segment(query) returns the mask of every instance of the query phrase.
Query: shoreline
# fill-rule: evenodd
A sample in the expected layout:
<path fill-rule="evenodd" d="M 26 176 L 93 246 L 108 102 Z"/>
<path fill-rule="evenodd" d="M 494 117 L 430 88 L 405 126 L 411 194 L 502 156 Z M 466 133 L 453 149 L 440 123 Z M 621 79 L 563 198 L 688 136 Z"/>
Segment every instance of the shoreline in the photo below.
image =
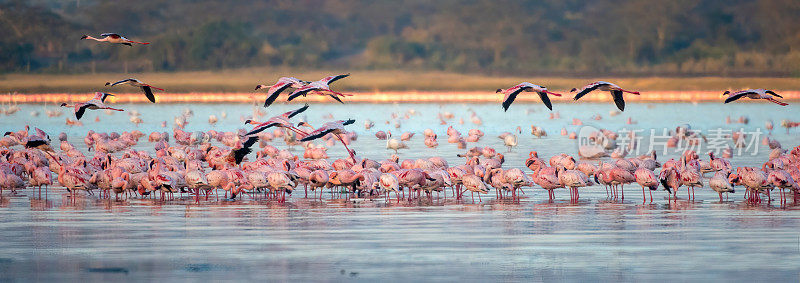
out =
<path fill-rule="evenodd" d="M 392 91 L 390 92 L 351 92 L 352 96 L 343 98 L 344 103 L 501 103 L 503 96 L 499 93 L 481 91 Z M 262 102 L 266 97 L 266 93 L 256 93 L 193 92 L 195 93 L 156 93 L 157 103 L 245 103 Z M 625 100 L 629 102 L 705 102 L 724 101 L 720 91 L 646 91 L 639 95 L 625 95 Z M 80 94 L 60 93 L 42 93 L 40 94 L 12 94 L 0 95 L 0 103 L 7 104 L 12 103 L 29 104 L 75 102 L 87 101 L 93 97 L 93 93 Z M 108 97 L 110 103 L 150 103 L 142 93 L 114 93 L 115 97 Z M 293 101 L 288 103 L 337 103 L 327 96 L 310 95 L 304 98 Z M 607 102 L 612 100 L 610 95 L 606 93 L 597 93 L 585 96 L 579 101 L 586 102 Z M 784 97 L 783 101 L 795 101 L 800 100 L 800 91 L 776 91 Z M 538 96 L 532 93 L 525 93 L 517 97 L 516 102 L 540 102 Z M 550 96 L 552 103 L 572 102 L 571 94 L 565 93 L 562 97 Z M 286 94 L 282 94 L 276 102 L 285 102 Z"/>

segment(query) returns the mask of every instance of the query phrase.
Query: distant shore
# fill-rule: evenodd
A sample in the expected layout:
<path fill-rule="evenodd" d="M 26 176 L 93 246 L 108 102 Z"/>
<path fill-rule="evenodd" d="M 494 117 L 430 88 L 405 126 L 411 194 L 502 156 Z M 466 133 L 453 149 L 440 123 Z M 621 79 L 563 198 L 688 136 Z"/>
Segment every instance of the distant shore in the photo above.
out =
<path fill-rule="evenodd" d="M 354 95 L 343 98 L 346 103 L 500 103 L 503 96 L 492 91 L 464 91 L 454 92 L 432 91 L 394 91 L 392 92 L 349 92 Z M 263 93 L 156 93 L 157 103 L 252 103 L 261 104 L 267 96 Z M 648 91 L 638 95 L 626 95 L 626 101 L 633 102 L 721 102 L 725 99 L 718 91 Z M 46 94 L 28 94 L 0 95 L 0 103 L 47 103 L 78 102 L 92 99 L 93 94 L 44 93 Z M 115 93 L 115 97 L 109 97 L 107 102 L 116 103 L 150 103 L 142 93 Z M 310 94 L 307 98 L 294 99 L 293 103 L 311 102 L 316 103 L 338 103 L 328 97 Z M 588 95 L 581 99 L 582 102 L 605 102 L 611 100 L 611 96 L 603 92 L 596 95 Z M 538 96 L 531 94 L 518 96 L 516 102 L 539 102 Z M 788 100 L 800 100 L 800 91 L 785 91 L 780 93 Z M 560 97 L 550 97 L 554 103 L 567 102 L 572 102 L 571 95 L 567 95 Z M 285 102 L 285 94 L 277 100 L 279 104 Z"/>
<path fill-rule="evenodd" d="M 272 84 L 279 77 L 292 76 L 307 80 L 315 80 L 331 74 L 351 73 L 350 77 L 338 81 L 331 85 L 333 89 L 347 93 L 359 93 L 361 97 L 368 97 L 366 102 L 382 99 L 386 100 L 385 94 L 408 93 L 476 93 L 463 98 L 485 101 L 498 96 L 493 93 L 495 89 L 509 87 L 523 81 L 546 86 L 552 91 L 566 93 L 573 87 L 579 88 L 588 83 L 599 80 L 614 82 L 624 88 L 650 93 L 638 99 L 674 100 L 678 97 L 692 97 L 684 93 L 702 94 L 700 99 L 717 99 L 723 91 L 751 88 L 763 88 L 772 89 L 782 94 L 792 91 L 800 91 L 800 78 L 745 77 L 741 78 L 715 77 L 596 77 L 588 78 L 550 77 L 498 76 L 431 71 L 357 70 L 300 70 L 288 68 L 248 68 L 223 71 L 172 72 L 132 74 L 110 73 L 84 74 L 26 74 L 16 73 L 0 75 L 0 96 L 10 93 L 25 94 L 40 94 L 63 93 L 86 94 L 98 91 L 117 93 L 133 93 L 137 90 L 128 86 L 104 87 L 105 83 L 133 77 L 157 87 L 166 89 L 167 93 L 187 94 L 204 93 L 234 93 L 236 97 L 252 94 L 263 97 L 265 90 L 254 91 L 257 84 Z M 715 93 L 711 97 L 707 93 Z"/>

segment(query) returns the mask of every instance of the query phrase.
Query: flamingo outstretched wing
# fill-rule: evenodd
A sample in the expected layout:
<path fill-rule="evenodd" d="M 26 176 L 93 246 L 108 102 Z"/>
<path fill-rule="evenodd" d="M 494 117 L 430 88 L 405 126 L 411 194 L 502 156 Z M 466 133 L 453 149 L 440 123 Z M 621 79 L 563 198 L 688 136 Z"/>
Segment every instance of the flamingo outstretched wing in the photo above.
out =
<path fill-rule="evenodd" d="M 306 104 L 302 107 L 291 111 L 289 111 L 281 115 L 282 116 L 287 117 L 285 118 L 290 119 L 295 116 L 302 113 L 308 109 L 310 105 Z"/>
<path fill-rule="evenodd" d="M 290 85 L 292 84 L 288 83 L 280 82 L 270 87 L 267 93 L 268 96 L 265 101 L 264 106 L 265 107 L 267 107 L 276 101 L 276 100 L 282 92 L 292 86 Z"/>
<path fill-rule="evenodd" d="M 589 93 L 595 90 L 601 86 L 607 84 L 603 83 L 596 82 L 586 86 L 582 89 L 580 91 L 574 98 L 576 101 L 584 96 Z"/>
<path fill-rule="evenodd" d="M 242 148 L 238 149 L 232 151 L 234 158 L 236 164 L 239 164 L 247 154 L 251 153 L 252 151 L 251 147 L 257 142 L 259 138 L 256 136 L 248 136 L 247 140 L 242 144 Z"/>
<path fill-rule="evenodd" d="M 141 88 L 145 94 L 149 101 L 150 101 L 153 103 L 157 102 L 156 101 L 151 87 L 146 85 L 144 86 L 141 87 Z"/>
<path fill-rule="evenodd" d="M 116 82 L 112 84 L 110 84 L 112 87 L 119 84 L 131 82 L 136 82 L 137 80 L 133 78 L 129 78 L 127 79 L 121 80 Z M 110 85 L 108 84 L 107 82 L 107 85 Z"/>
<path fill-rule="evenodd" d="M 780 95 L 771 90 L 766 90 L 765 93 L 770 94 L 777 97 L 782 98 L 784 97 Z"/>
<path fill-rule="evenodd" d="M 546 92 L 537 92 L 544 105 L 550 110 L 552 110 L 552 104 Z"/>
<path fill-rule="evenodd" d="M 611 93 L 614 101 L 617 107 L 622 111 L 624 111 L 625 106 L 625 102 L 623 96 L 623 92 L 620 90 L 612 90 Z"/>
<path fill-rule="evenodd" d="M 116 38 L 121 38 L 122 36 L 118 34 L 114 33 L 104 33 L 99 36 L 107 37 Z"/>
<path fill-rule="evenodd" d="M 79 120 L 81 119 L 85 112 L 87 108 L 93 105 L 91 104 L 84 104 L 80 105 L 76 105 L 75 110 L 76 119 Z"/>
<path fill-rule="evenodd" d="M 337 129 L 333 128 L 325 127 L 326 128 L 321 128 L 314 131 L 310 133 L 305 137 L 303 137 L 300 141 L 302 142 L 314 140 L 322 137 L 331 132 L 335 131 Z"/>
<path fill-rule="evenodd" d="M 516 98 L 517 97 L 519 93 L 531 87 L 521 86 L 517 85 L 519 86 L 517 86 L 513 88 L 517 88 L 512 91 L 506 94 L 503 101 L 502 106 L 504 109 L 504 111 L 508 111 L 507 110 Z"/>
<path fill-rule="evenodd" d="M 296 90 L 290 94 L 287 100 L 288 101 L 290 101 L 302 95 L 306 95 L 309 92 L 313 90 L 316 90 L 317 88 L 313 86 L 305 86 Z"/>
<path fill-rule="evenodd" d="M 351 74 L 347 73 L 349 74 L 344 74 L 333 76 L 329 76 L 322 79 L 321 81 L 324 82 L 329 85 L 334 82 L 340 79 L 348 77 Z"/>
<path fill-rule="evenodd" d="M 750 94 L 754 94 L 756 92 L 750 91 L 741 91 L 730 95 L 730 97 L 726 99 L 724 103 L 728 103 L 737 100 Z"/>

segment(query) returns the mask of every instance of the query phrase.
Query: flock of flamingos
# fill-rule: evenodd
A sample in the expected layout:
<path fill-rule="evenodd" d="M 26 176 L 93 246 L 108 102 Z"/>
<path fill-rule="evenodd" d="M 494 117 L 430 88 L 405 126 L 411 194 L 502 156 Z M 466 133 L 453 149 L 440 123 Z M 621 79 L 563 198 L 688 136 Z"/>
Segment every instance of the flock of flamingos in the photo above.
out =
<path fill-rule="evenodd" d="M 744 187 L 744 197 L 747 202 L 773 201 L 769 194 L 776 188 L 781 202 L 786 203 L 789 194 L 796 198 L 800 188 L 795 180 L 800 180 L 800 146 L 785 151 L 777 144 L 762 167 L 732 167 L 729 150 L 718 157 L 709 152 L 707 159 L 688 149 L 676 160 L 658 161 L 655 152 L 626 159 L 625 149 L 608 148 L 612 162 L 595 162 L 593 157 L 609 156 L 607 152 L 578 159 L 564 153 L 541 159 L 536 151 L 531 151 L 525 163 L 506 166 L 503 154 L 490 147 L 467 149 L 462 155 L 464 164 L 450 164 L 442 157 L 401 160 L 397 153 L 414 134 L 406 133 L 398 140 L 383 132 L 376 134 L 394 154 L 384 161 L 360 157 L 347 146 L 357 140 L 357 135 L 345 128 L 355 123 L 353 119 L 332 121 L 315 127 L 305 122 L 294 122 L 293 118 L 311 108 L 307 105 L 262 121 L 247 120 L 245 124 L 253 125 L 252 130 L 187 132 L 176 126 L 171 134 L 152 132 L 147 137 L 155 151 L 139 151 L 132 148 L 146 135 L 140 131 L 100 133 L 91 131 L 83 139 L 91 155 L 81 151 L 68 141 L 65 133 L 59 134 L 57 147 L 48 134 L 35 127 L 6 132 L 0 141 L 0 195 L 29 187 L 48 190 L 54 183 L 52 174 L 73 200 L 82 192 L 109 197 L 174 199 L 174 194 L 186 194 L 197 202 L 210 197 L 232 199 L 245 197 L 271 199 L 283 202 L 297 190 L 302 189 L 305 197 L 322 198 L 326 189 L 330 198 L 385 198 L 387 202 L 418 201 L 449 196 L 460 201 L 468 192 L 472 201 L 482 201 L 482 195 L 493 193 L 495 198 L 516 200 L 525 194 L 525 187 L 546 189 L 551 201 L 560 189 L 569 189 L 571 202 L 578 201 L 581 192 L 596 184 L 603 185 L 609 198 L 624 199 L 624 185 L 635 184 L 641 187 L 643 202 L 653 202 L 652 192 L 661 189 L 667 192 L 669 200 L 677 200 L 679 191 L 684 189 L 688 199 L 694 199 L 694 190 L 706 185 L 719 194 L 720 201 L 738 186 Z M 294 89 L 288 95 L 288 102 L 309 94 L 324 95 L 342 104 L 348 95 L 331 90 L 330 84 L 350 75 L 327 76 L 317 81 L 306 81 L 291 77 L 280 78 L 274 85 L 257 85 L 256 90 L 267 89 L 266 107 L 274 103 L 283 91 Z M 506 111 L 521 92 L 536 92 L 548 109 L 553 109 L 548 95 L 562 96 L 541 86 L 525 82 L 509 88 L 496 90 L 505 95 L 501 106 Z M 601 80 L 573 90 L 576 100 L 595 90 L 610 92 L 618 109 L 625 109 L 623 93 L 640 94 Z M 89 110 L 124 111 L 105 104 L 106 98 L 114 94 L 98 92 L 92 100 L 72 105 L 64 103 L 62 107 L 72 107 L 78 120 Z M 770 90 L 752 89 L 729 93 L 725 103 L 743 98 L 762 99 L 784 106 L 780 95 Z M 485 134 L 474 128 L 465 136 L 450 126 L 447 131 L 448 141 L 466 149 L 465 142 L 477 142 Z M 155 90 L 164 91 L 135 78 L 105 84 L 111 87 L 126 84 L 140 89 L 152 103 L 156 102 Z M 350 157 L 331 160 L 323 146 L 313 142 L 319 139 L 343 144 Z M 279 136 L 289 145 L 301 144 L 305 149 L 302 157 L 269 144 Z M 99 38 L 83 36 L 87 39 L 127 45 L 143 44 L 112 33 Z M 690 129 L 678 127 L 672 134 L 672 139 L 698 142 Z M 618 133 L 599 129 L 590 139 L 607 143 L 618 138 Z M 438 135 L 428 128 L 423 133 L 427 147 L 436 147 Z M 516 145 L 516 134 L 506 132 L 499 136 L 509 148 Z M 367 120 L 363 125 L 368 129 L 374 124 Z M 261 149 L 251 155 L 256 142 Z M 532 128 L 534 136 L 542 129 Z"/>

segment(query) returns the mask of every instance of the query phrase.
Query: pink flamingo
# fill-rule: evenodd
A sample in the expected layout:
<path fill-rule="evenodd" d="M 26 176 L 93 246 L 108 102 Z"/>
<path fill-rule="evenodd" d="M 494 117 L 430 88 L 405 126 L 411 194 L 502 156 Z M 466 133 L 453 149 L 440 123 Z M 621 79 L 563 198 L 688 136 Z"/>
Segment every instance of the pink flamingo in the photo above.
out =
<path fill-rule="evenodd" d="M 321 95 L 326 95 L 341 103 L 345 103 L 337 96 L 350 96 L 337 92 L 330 90 L 330 84 L 338 80 L 349 76 L 349 74 L 341 74 L 343 75 L 329 76 L 321 79 L 321 80 L 312 82 L 296 90 L 289 95 L 288 102 L 300 96 L 306 96 L 307 93 L 311 92 L 315 92 Z"/>
<path fill-rule="evenodd" d="M 154 103 L 156 102 L 155 97 L 153 93 L 153 89 L 164 91 L 164 89 L 158 88 L 145 83 L 137 79 L 133 78 L 129 78 L 112 83 L 108 82 L 104 85 L 113 87 L 119 84 L 127 84 L 133 87 L 140 88 L 146 96 L 150 102 Z"/>
<path fill-rule="evenodd" d="M 566 170 L 563 166 L 559 166 L 557 170 L 559 182 L 564 186 L 570 188 L 571 194 L 571 201 L 576 203 L 579 198 L 578 188 L 592 185 L 592 183 L 584 173 L 580 171 L 574 170 Z"/>
<path fill-rule="evenodd" d="M 132 46 L 132 43 L 146 45 L 151 43 L 147 42 L 139 42 L 127 39 L 127 38 L 116 33 L 104 33 L 100 35 L 103 38 L 96 38 L 88 35 L 84 35 L 80 38 L 83 39 L 94 40 L 100 42 L 107 42 L 113 44 L 119 44 L 123 45 Z"/>
<path fill-rule="evenodd" d="M 100 92 L 96 92 L 94 98 L 84 103 L 77 103 L 73 105 L 69 105 L 66 103 L 62 103 L 60 107 L 67 107 L 74 108 L 76 119 L 80 120 L 83 115 L 87 109 L 92 110 L 105 109 L 117 111 L 124 111 L 123 109 L 119 109 L 110 107 L 105 104 L 104 101 L 108 96 L 113 96 L 113 94 L 104 93 Z"/>
<path fill-rule="evenodd" d="M 677 201 L 677 192 L 680 186 L 682 186 L 681 177 L 676 167 L 670 167 L 664 166 L 659 174 L 659 182 L 661 183 L 665 190 L 667 190 L 671 199 L 673 196 Z"/>
<path fill-rule="evenodd" d="M 284 91 L 289 88 L 299 89 L 303 87 L 309 83 L 309 82 L 298 79 L 294 77 L 281 77 L 275 84 L 271 85 L 259 85 L 255 87 L 255 91 L 264 88 L 269 88 L 267 92 L 267 97 L 264 104 L 264 107 L 268 107 L 279 97 L 280 93 Z"/>
<path fill-rule="evenodd" d="M 349 120 L 341 120 L 330 122 L 324 124 L 301 139 L 302 142 L 310 141 L 315 139 L 320 138 L 330 133 L 340 140 L 348 152 L 351 158 L 355 159 L 353 152 L 347 147 L 347 143 L 344 141 L 340 135 L 345 133 L 344 126 L 352 124 L 356 121 L 351 119 Z M 308 123 L 302 122 L 300 124 L 306 124 Z"/>
<path fill-rule="evenodd" d="M 400 191 L 398 178 L 394 174 L 388 173 L 384 173 L 379 176 L 378 181 L 376 184 L 377 188 L 383 189 L 386 193 L 386 200 L 389 201 L 390 191 L 395 193 L 397 203 L 401 202 L 400 201 L 400 197 L 399 192 Z"/>
<path fill-rule="evenodd" d="M 595 90 L 608 91 L 610 92 L 614 101 L 616 105 L 620 111 L 624 111 L 625 106 L 625 102 L 623 96 L 623 92 L 638 95 L 641 93 L 635 91 L 631 91 L 625 90 L 621 88 L 617 85 L 612 83 L 602 81 L 598 81 L 589 84 L 581 88 L 574 98 L 576 101 L 585 95 Z M 570 91 L 573 92 L 578 91 L 578 88 L 574 88 Z"/>
<path fill-rule="evenodd" d="M 733 186 L 730 181 L 731 179 L 730 177 L 731 173 L 724 171 L 717 171 L 709 180 L 709 187 L 713 190 L 719 194 L 719 199 L 721 203 L 723 200 L 722 193 L 726 193 L 726 199 L 727 197 L 727 193 L 735 193 Z"/>
<path fill-rule="evenodd" d="M 650 196 L 650 201 L 652 204 L 653 200 L 652 195 L 652 191 L 658 189 L 658 181 L 653 171 L 646 168 L 638 168 L 634 173 L 634 177 L 637 183 L 642 186 L 643 200 L 643 204 L 646 200 L 645 191 L 645 187 L 649 188 Z"/>
<path fill-rule="evenodd" d="M 773 91 L 764 89 L 748 89 L 732 93 L 730 91 L 726 91 L 722 94 L 730 96 L 723 102 L 728 103 L 746 97 L 750 99 L 763 99 L 776 104 L 783 106 L 787 106 L 789 104 L 777 100 L 773 97 L 784 98 Z"/>
<path fill-rule="evenodd" d="M 536 92 L 546 107 L 550 110 L 552 110 L 552 104 L 547 94 L 550 94 L 559 97 L 563 95 L 548 91 L 546 87 L 538 85 L 533 84 L 528 82 L 523 82 L 505 90 L 501 89 L 497 89 L 495 93 L 501 93 L 505 95 L 502 104 L 504 111 L 508 111 L 507 110 L 516 98 L 518 94 L 524 91 L 527 92 Z"/>
<path fill-rule="evenodd" d="M 472 174 L 468 174 L 461 177 L 461 182 L 466 190 L 470 191 L 472 196 L 472 200 L 474 204 L 474 193 L 478 193 L 479 198 L 479 202 L 482 202 L 480 195 L 489 193 L 489 187 L 481 178 L 476 175 Z"/>
<path fill-rule="evenodd" d="M 800 190 L 800 188 L 796 182 L 791 175 L 791 174 L 784 170 L 774 170 L 769 173 L 768 178 L 768 182 L 779 189 L 780 193 L 781 203 L 785 203 L 786 199 L 784 189 L 788 189 L 790 191 L 796 191 Z"/>

